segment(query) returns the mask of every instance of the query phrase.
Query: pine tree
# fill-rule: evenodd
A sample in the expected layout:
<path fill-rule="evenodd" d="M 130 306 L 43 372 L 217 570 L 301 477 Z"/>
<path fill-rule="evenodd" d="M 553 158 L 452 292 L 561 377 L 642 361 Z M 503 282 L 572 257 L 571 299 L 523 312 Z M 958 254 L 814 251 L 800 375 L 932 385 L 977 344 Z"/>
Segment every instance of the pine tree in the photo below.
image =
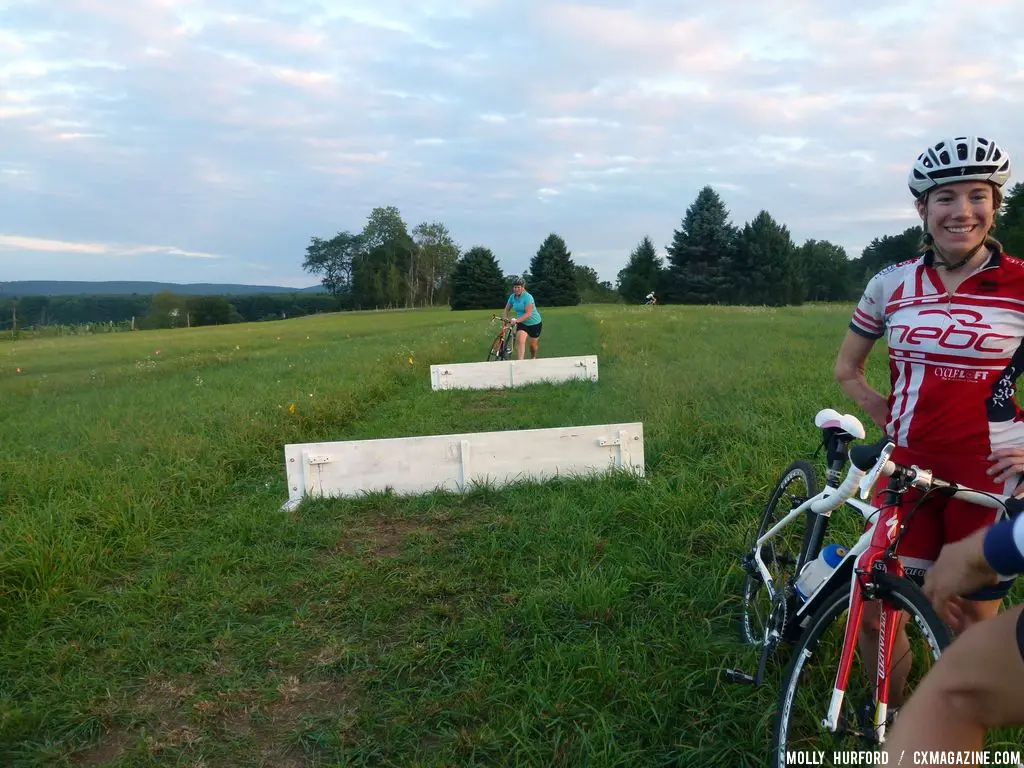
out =
<path fill-rule="evenodd" d="M 505 280 L 496 259 L 491 251 L 485 247 L 477 246 L 468 250 L 456 263 L 451 276 L 451 296 L 450 305 L 452 310 L 485 309 L 499 309 L 503 307 L 509 294 L 505 289 Z"/>
<path fill-rule="evenodd" d="M 993 236 L 1001 242 L 1006 252 L 1014 257 L 1024 259 L 1024 183 L 1017 182 L 1006 195 L 996 228 L 993 232 Z"/>
<path fill-rule="evenodd" d="M 623 299 L 631 303 L 641 303 L 651 291 L 659 292 L 661 288 L 663 266 L 662 260 L 650 238 L 646 236 L 630 255 L 627 265 L 618 273 L 618 290 Z"/>
<path fill-rule="evenodd" d="M 531 260 L 529 271 L 532 280 L 527 284 L 527 290 L 533 295 L 538 307 L 573 306 L 580 303 L 580 293 L 575 281 L 574 266 L 564 240 L 556 234 L 549 234 Z"/>
<path fill-rule="evenodd" d="M 729 214 L 722 200 L 712 187 L 705 186 L 687 210 L 680 230 L 675 230 L 672 243 L 668 247 L 669 263 L 663 287 L 664 299 L 668 301 L 695 304 L 717 303 L 729 299 L 730 289 L 729 281 L 732 271 L 731 264 L 737 231 L 729 222 Z"/>
<path fill-rule="evenodd" d="M 802 303 L 806 294 L 805 276 L 798 267 L 797 250 L 786 227 L 777 223 L 767 211 L 762 210 L 752 221 L 746 224 L 738 237 L 732 277 L 736 303 L 755 305 L 782 306 Z"/>

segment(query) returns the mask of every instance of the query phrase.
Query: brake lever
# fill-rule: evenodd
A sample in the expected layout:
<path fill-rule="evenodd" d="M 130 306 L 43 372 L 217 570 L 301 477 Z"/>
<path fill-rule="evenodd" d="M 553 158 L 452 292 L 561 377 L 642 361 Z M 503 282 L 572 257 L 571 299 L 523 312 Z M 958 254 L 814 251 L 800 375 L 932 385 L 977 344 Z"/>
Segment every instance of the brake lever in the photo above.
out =
<path fill-rule="evenodd" d="M 862 477 L 858 486 L 861 500 L 865 500 L 869 499 L 870 495 L 884 468 L 895 448 L 894 443 L 890 440 L 882 449 L 877 460 L 871 470 Z"/>

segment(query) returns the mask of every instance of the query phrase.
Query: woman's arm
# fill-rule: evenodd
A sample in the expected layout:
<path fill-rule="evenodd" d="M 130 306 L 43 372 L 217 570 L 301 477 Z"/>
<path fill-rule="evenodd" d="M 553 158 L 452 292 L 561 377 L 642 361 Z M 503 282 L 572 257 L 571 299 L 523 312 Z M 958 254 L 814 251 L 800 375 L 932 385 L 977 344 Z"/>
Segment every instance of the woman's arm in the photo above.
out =
<path fill-rule="evenodd" d="M 870 416 L 877 426 L 884 429 L 889 417 L 889 411 L 887 399 L 868 384 L 865 375 L 865 364 L 876 341 L 849 330 L 839 350 L 835 366 L 835 376 L 845 394 L 853 400 Z"/>

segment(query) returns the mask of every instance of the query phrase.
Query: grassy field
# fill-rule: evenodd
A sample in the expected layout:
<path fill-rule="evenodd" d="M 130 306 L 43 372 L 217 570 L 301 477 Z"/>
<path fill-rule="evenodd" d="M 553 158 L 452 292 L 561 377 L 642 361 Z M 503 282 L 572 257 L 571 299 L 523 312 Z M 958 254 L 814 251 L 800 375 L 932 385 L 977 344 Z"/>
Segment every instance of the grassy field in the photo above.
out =
<path fill-rule="evenodd" d="M 764 765 L 777 689 L 752 689 L 721 682 L 722 666 L 752 667 L 756 658 L 739 643 L 739 554 L 780 468 L 816 449 L 813 415 L 821 406 L 852 410 L 830 375 L 851 307 L 771 309 L 597 306 L 546 310 L 542 355 L 599 354 L 601 381 L 498 392 L 431 392 L 430 364 L 483 359 L 494 331 L 485 312 L 424 311 L 320 316 L 274 323 L 7 343 L 0 347 L 0 377 L 5 413 L 0 474 L 0 765 L 112 766 L 497 765 Z M 311 502 L 283 514 L 285 443 L 634 421 L 644 422 L 647 478 L 560 482 L 454 495 Z M 870 376 L 884 390 L 887 376 L 879 354 Z"/>

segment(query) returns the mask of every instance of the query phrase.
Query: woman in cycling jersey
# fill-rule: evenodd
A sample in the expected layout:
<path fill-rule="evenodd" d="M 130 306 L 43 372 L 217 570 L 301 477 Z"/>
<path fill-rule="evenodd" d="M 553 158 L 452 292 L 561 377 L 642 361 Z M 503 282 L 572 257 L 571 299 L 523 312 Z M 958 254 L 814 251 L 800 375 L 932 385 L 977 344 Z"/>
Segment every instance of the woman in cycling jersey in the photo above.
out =
<path fill-rule="evenodd" d="M 884 745 L 892 766 L 903 756 L 905 765 L 922 763 L 906 759 L 917 751 L 980 752 L 989 729 L 1021 726 L 1024 722 L 1024 605 L 1017 605 L 992 619 L 971 627 L 946 649 L 900 711 Z M 959 596 L 1000 582 L 1000 575 L 1024 573 L 1024 514 L 1013 520 L 1004 520 L 945 547 L 925 578 L 924 591 L 946 621 L 955 621 Z"/>
<path fill-rule="evenodd" d="M 524 360 L 527 338 L 529 342 L 531 360 L 538 357 L 539 339 L 542 329 L 542 319 L 532 294 L 526 291 L 524 280 L 520 277 L 516 277 L 513 282 L 513 292 L 508 298 L 502 319 L 508 318 L 510 311 L 512 315 L 511 322 L 518 326 L 516 335 L 519 360 Z"/>
<path fill-rule="evenodd" d="M 895 442 L 894 461 L 930 469 L 943 479 L 1001 493 L 1013 493 L 1024 464 L 1024 422 L 1013 396 L 1015 381 L 1024 364 L 1024 263 L 1006 254 L 990 233 L 1010 171 L 1010 157 L 996 142 L 982 137 L 960 137 L 937 142 L 919 155 L 909 176 L 909 186 L 923 224 L 923 244 L 919 256 L 883 269 L 870 280 L 858 304 L 836 361 L 835 374 L 841 386 Z M 900 543 L 901 558 L 910 576 L 921 577 L 944 546 L 995 522 L 993 510 L 934 494 L 920 506 Z M 1005 580 L 969 594 L 959 630 L 976 621 L 994 616 L 1012 581 Z M 891 393 L 887 399 L 871 387 L 865 377 L 865 363 L 877 340 L 884 336 L 888 345 Z M 869 669 L 875 666 L 878 618 L 877 605 L 867 604 L 861 648 Z M 875 524 L 873 545 L 886 546 L 890 528 L 886 523 L 897 514 L 892 501 L 883 490 L 874 502 L 884 508 Z M 893 669 L 893 705 L 899 706 L 907 667 Z M 905 511 L 914 508 L 921 494 L 911 489 L 897 501 Z M 894 658 L 904 658 L 909 648 L 901 626 Z"/>

